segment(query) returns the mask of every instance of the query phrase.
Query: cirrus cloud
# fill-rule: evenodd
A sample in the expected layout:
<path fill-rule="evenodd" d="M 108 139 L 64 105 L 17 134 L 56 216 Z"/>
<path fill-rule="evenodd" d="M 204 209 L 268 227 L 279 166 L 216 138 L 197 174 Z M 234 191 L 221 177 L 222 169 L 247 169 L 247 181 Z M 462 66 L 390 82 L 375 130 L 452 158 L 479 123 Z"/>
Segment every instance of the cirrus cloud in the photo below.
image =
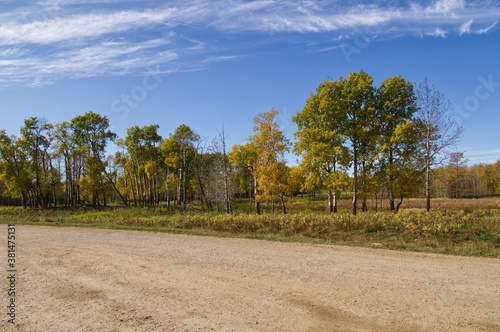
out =
<path fill-rule="evenodd" d="M 124 3 L 114 0 L 48 0 L 27 4 L 3 0 L 5 11 L 1 13 L 0 34 L 0 86 L 46 84 L 62 79 L 129 74 L 138 75 L 145 74 L 150 66 L 173 66 L 179 70 L 197 70 L 206 67 L 207 63 L 231 60 L 241 57 L 241 48 L 234 48 L 235 44 L 247 44 L 245 52 L 251 53 L 253 47 L 278 34 L 283 37 L 294 36 L 293 40 L 307 46 L 321 44 L 323 49 L 335 49 L 335 43 L 355 36 L 361 28 L 374 27 L 386 38 L 408 36 L 460 37 L 464 34 L 485 34 L 494 29 L 500 16 L 500 6 L 487 1 L 443 0 L 420 2 L 400 2 L 390 5 L 381 0 L 353 4 L 308 0 L 296 1 L 286 0 L 274 1 L 270 0 L 248 1 L 243 0 L 166 2 L 154 1 L 128 1 Z M 314 43 L 309 42 L 312 35 L 316 37 Z"/>

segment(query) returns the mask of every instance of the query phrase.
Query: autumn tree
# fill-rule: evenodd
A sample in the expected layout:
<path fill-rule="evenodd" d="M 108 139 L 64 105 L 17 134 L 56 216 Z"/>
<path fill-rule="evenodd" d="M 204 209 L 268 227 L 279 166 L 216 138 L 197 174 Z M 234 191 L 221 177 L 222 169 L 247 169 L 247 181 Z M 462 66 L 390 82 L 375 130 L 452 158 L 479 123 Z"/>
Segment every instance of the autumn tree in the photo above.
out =
<path fill-rule="evenodd" d="M 116 174 L 116 185 L 120 192 L 122 196 L 127 202 L 130 205 L 132 200 L 136 206 L 137 204 L 137 197 L 134 188 L 134 181 L 133 176 L 131 170 L 131 163 L 130 156 L 126 152 L 122 151 L 117 151 L 114 156 L 113 161 L 114 167 Z M 118 143 L 121 142 L 117 139 L 117 145 L 120 146 Z"/>
<path fill-rule="evenodd" d="M 295 115 L 292 119 L 297 125 L 298 129 L 295 134 L 296 142 L 293 149 L 295 153 L 302 156 L 301 167 L 306 175 L 305 185 L 310 189 L 321 185 L 328 190 L 328 204 L 330 212 L 337 212 L 337 197 L 340 193 L 340 187 L 346 184 L 347 176 L 346 169 L 349 162 L 344 135 L 342 135 L 344 112 L 342 101 L 342 84 L 340 80 L 326 81 L 318 86 L 315 94 L 311 93 L 303 110 Z"/>
<path fill-rule="evenodd" d="M 21 197 L 24 207 L 46 207 L 57 204 L 57 196 L 62 193 L 61 178 L 61 173 L 54 163 L 54 159 L 55 155 L 51 152 L 53 137 L 53 126 L 44 119 L 40 119 L 35 117 L 30 117 L 24 121 L 24 126 L 21 127 L 21 137 L 7 136 L 4 130 L 0 135 L 0 176 L 7 187 L 8 192 L 14 197 Z"/>
<path fill-rule="evenodd" d="M 253 186 L 254 180 L 250 169 L 244 165 L 240 165 L 234 162 L 231 156 L 232 156 L 233 149 L 228 153 L 228 158 L 230 166 L 233 172 L 232 173 L 233 175 L 231 179 L 232 182 L 237 189 L 240 196 L 245 196 L 249 198 L 249 211 L 252 212 L 253 202 Z"/>
<path fill-rule="evenodd" d="M 494 192 L 496 195 L 500 195 L 500 160 L 497 160 L 497 161 L 493 166 L 495 174 L 495 183 L 494 188 L 495 188 Z"/>
<path fill-rule="evenodd" d="M 500 159 L 494 164 L 485 165 L 482 172 L 482 179 L 486 187 L 487 193 L 492 196 L 496 194 L 496 195 L 500 195 Z"/>
<path fill-rule="evenodd" d="M 194 153 L 194 147 L 195 143 L 200 139 L 199 135 L 192 131 L 190 127 L 183 124 L 177 127 L 172 137 L 176 143 L 180 160 L 178 171 L 181 187 L 178 191 L 178 202 L 182 204 L 184 210 L 186 209 L 187 191 L 187 180 L 189 163 Z"/>
<path fill-rule="evenodd" d="M 432 85 L 432 87 L 425 78 L 425 81 L 419 84 L 416 95 L 417 112 L 416 115 L 418 119 L 420 135 L 420 148 L 423 153 L 424 167 L 426 176 L 425 181 L 426 207 L 428 212 L 431 207 L 431 168 L 442 163 L 447 159 L 446 150 L 456 144 L 463 134 L 463 127 L 452 118 L 450 112 L 452 107 L 450 101 Z"/>
<path fill-rule="evenodd" d="M 75 141 L 74 141 L 70 123 L 65 121 L 60 124 L 55 124 L 53 134 L 54 139 L 53 144 L 54 154 L 63 160 L 64 169 L 65 195 L 65 204 L 75 206 L 80 203 L 80 188 L 78 182 L 82 175 L 82 171 L 85 165 L 86 156 L 83 150 L 79 149 Z"/>
<path fill-rule="evenodd" d="M 142 129 L 142 140 L 145 148 L 146 158 L 145 167 L 144 165 L 149 195 L 149 203 L 155 205 L 159 204 L 159 198 L 158 194 L 159 188 L 159 162 L 160 150 L 159 146 L 162 141 L 162 137 L 158 134 L 159 125 L 154 125 L 144 126 Z"/>
<path fill-rule="evenodd" d="M 180 181 L 178 177 L 176 177 L 177 172 L 175 170 L 179 168 L 180 162 L 179 150 L 176 142 L 171 133 L 168 138 L 166 138 L 162 141 L 161 148 L 163 163 L 166 173 L 164 184 L 166 191 L 167 209 L 170 209 L 171 198 L 173 197 L 173 190 L 179 186 L 180 186 Z"/>
<path fill-rule="evenodd" d="M 281 203 L 283 213 L 286 214 L 287 212 L 284 200 L 284 196 L 291 196 L 293 192 L 289 182 L 290 178 L 290 169 L 283 160 L 280 162 L 269 163 L 265 168 L 265 173 L 259 176 L 260 181 L 261 199 L 272 202 L 273 213 L 274 211 L 274 201 L 278 198 Z"/>
<path fill-rule="evenodd" d="M 45 120 L 35 117 L 31 117 L 23 121 L 24 125 L 21 129 L 21 135 L 19 143 L 21 148 L 25 151 L 30 160 L 28 169 L 34 181 L 32 188 L 35 201 L 35 207 L 47 207 L 49 198 L 45 195 L 51 181 L 51 157 L 49 151 L 51 144 L 50 130 L 54 127 Z"/>
<path fill-rule="evenodd" d="M 449 191 L 452 198 L 460 198 L 461 194 L 465 189 L 463 185 L 466 174 L 466 168 L 468 160 L 464 156 L 464 152 L 454 152 L 449 154 L 449 161 L 447 166 L 448 184 Z"/>
<path fill-rule="evenodd" d="M 339 79 L 341 92 L 339 101 L 341 113 L 340 112 L 341 132 L 348 144 L 346 146 L 349 150 L 349 155 L 353 168 L 353 214 L 356 214 L 359 187 L 358 184 L 359 171 L 361 168 L 361 179 L 365 182 L 366 178 L 368 163 L 371 162 L 370 155 L 374 138 L 376 131 L 376 115 L 374 105 L 374 94 L 373 79 L 369 75 L 362 71 L 358 72 L 351 72 L 347 79 Z"/>
<path fill-rule="evenodd" d="M 63 191 L 63 187 L 61 183 L 62 176 L 57 164 L 57 155 L 53 150 L 53 145 L 54 137 L 53 126 L 44 119 L 40 119 L 35 117 L 30 117 L 24 121 L 24 125 L 21 129 L 21 137 L 7 136 L 4 131 L 1 132 L 0 147 L 1 154 L 0 159 L 2 164 L 0 168 L 0 176 L 7 186 L 9 193 L 15 197 L 22 197 L 23 207 L 40 207 L 44 208 L 53 205 L 57 205 L 57 198 Z"/>
<path fill-rule="evenodd" d="M 432 169 L 433 186 L 436 197 L 458 198 L 465 197 L 474 197 L 476 198 L 496 195 L 500 194 L 500 161 L 490 164 L 481 163 L 470 166 L 466 164 L 468 160 L 461 151 L 450 154 L 448 165 L 444 166 L 438 167 Z"/>
<path fill-rule="evenodd" d="M 159 158 L 160 150 L 159 145 L 162 139 L 158 132 L 159 125 L 151 125 L 142 127 L 134 126 L 127 129 L 127 134 L 125 138 L 116 140 L 118 145 L 126 149 L 129 160 L 120 159 L 122 166 L 128 167 L 127 174 L 131 175 L 129 186 L 135 201 L 137 196 L 142 204 L 158 204 L 159 174 Z"/>
<path fill-rule="evenodd" d="M 256 169 L 259 153 L 259 149 L 254 142 L 251 141 L 243 145 L 234 145 L 228 155 L 229 162 L 236 170 L 236 174 L 238 174 L 238 183 L 240 190 L 248 190 L 254 194 L 254 198 L 255 210 L 257 214 L 260 214 L 260 202 L 256 199 L 258 192 L 258 183 Z M 251 207 L 252 196 L 251 194 L 249 195 L 250 201 L 250 205 Z"/>
<path fill-rule="evenodd" d="M 379 166 L 383 177 L 383 182 L 388 192 L 391 211 L 398 210 L 395 204 L 395 198 L 400 197 L 398 208 L 401 204 L 404 196 L 415 192 L 421 178 L 420 173 L 421 165 L 420 140 L 418 128 L 414 122 L 414 115 L 417 110 L 415 94 L 411 83 L 398 76 L 392 76 L 385 80 L 377 90 L 376 99 L 376 109 L 379 119 L 377 128 L 379 132 L 378 147 L 380 154 Z"/>
<path fill-rule="evenodd" d="M 105 150 L 107 143 L 116 139 L 116 134 L 108 130 L 109 126 L 109 121 L 107 117 L 92 112 L 88 112 L 81 116 L 77 116 L 71 120 L 71 129 L 73 133 L 73 138 L 78 147 L 88 153 L 86 169 L 86 173 L 82 182 L 86 186 L 87 190 L 92 190 L 92 202 L 95 206 L 99 193 L 105 192 L 106 188 L 105 180 L 113 187 L 120 197 L 123 203 L 127 206 L 127 203 L 116 186 L 109 174 L 106 173 L 106 167 Z"/>
<path fill-rule="evenodd" d="M 0 130 L 0 180 L 6 185 L 8 193 L 12 197 L 22 199 L 22 204 L 24 208 L 31 204 L 30 190 L 32 183 L 28 170 L 29 168 L 29 158 L 20 146 L 19 141 L 14 135 L 8 136 L 4 130 Z"/>
<path fill-rule="evenodd" d="M 275 120 L 279 111 L 272 109 L 271 111 L 262 113 L 254 117 L 254 135 L 249 138 L 250 142 L 254 143 L 258 152 L 257 160 L 254 167 L 254 177 L 257 179 L 258 187 L 260 191 L 256 197 L 256 200 L 269 200 L 273 202 L 276 198 L 280 199 L 283 211 L 286 215 L 286 210 L 284 197 L 290 193 L 286 181 L 288 169 L 286 166 L 285 153 L 289 151 L 291 143 L 283 134 Z"/>
<path fill-rule="evenodd" d="M 136 164 L 128 151 L 127 146 L 124 139 L 118 138 L 115 143 L 119 147 L 123 148 L 125 150 L 116 152 L 113 161 L 118 174 L 117 183 L 117 187 L 124 198 L 130 204 L 132 199 L 134 205 L 140 204 L 141 197 L 138 191 L 138 177 Z"/>
<path fill-rule="evenodd" d="M 100 162 L 98 159 L 92 156 L 88 156 L 87 158 L 85 170 L 79 182 L 79 184 L 82 190 L 82 198 L 87 201 L 91 201 L 93 206 L 100 204 L 99 201 L 99 197 L 102 197 L 104 206 L 107 206 L 107 196 L 113 188 L 111 185 L 111 180 L 106 173 L 105 165 L 107 165 L 107 163 Z"/>
<path fill-rule="evenodd" d="M 289 168 L 289 169 L 287 181 L 289 188 L 290 193 L 295 195 L 300 193 L 303 192 L 303 188 L 305 187 L 306 177 L 305 177 L 303 169 L 299 166 L 293 166 Z"/>
<path fill-rule="evenodd" d="M 465 177 L 465 184 L 464 197 L 478 197 L 485 196 L 489 195 L 487 181 L 484 181 L 483 173 L 487 166 L 493 166 L 491 165 L 478 164 L 466 168 Z M 433 178 L 436 178 L 434 174 Z M 500 172 L 498 175 L 500 176 Z M 493 193 L 494 196 L 494 190 Z"/>

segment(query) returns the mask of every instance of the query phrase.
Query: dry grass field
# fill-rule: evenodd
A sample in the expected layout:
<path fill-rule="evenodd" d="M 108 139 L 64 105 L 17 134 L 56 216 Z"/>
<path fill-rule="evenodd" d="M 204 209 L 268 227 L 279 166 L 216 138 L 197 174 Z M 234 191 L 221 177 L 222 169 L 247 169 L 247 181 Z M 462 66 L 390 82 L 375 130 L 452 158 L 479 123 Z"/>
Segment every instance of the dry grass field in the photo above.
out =
<path fill-rule="evenodd" d="M 468 209 L 472 210 L 483 209 L 487 210 L 494 209 L 500 209 L 500 198 L 474 198 L 452 199 L 437 198 L 431 200 L 431 206 L 435 209 Z M 291 206 L 293 209 L 304 210 L 327 211 L 327 203 L 325 198 L 320 201 L 309 201 L 305 199 L 292 201 Z M 425 210 L 426 206 L 426 200 L 422 198 L 412 198 L 408 199 L 404 199 L 400 209 L 403 210 Z M 389 211 L 390 208 L 389 203 L 386 199 L 382 201 L 378 200 L 370 199 L 367 202 L 368 211 Z M 338 209 L 341 210 L 352 211 L 352 201 L 343 199 L 338 201 Z M 358 202 L 358 210 L 361 210 L 361 202 Z"/>
<path fill-rule="evenodd" d="M 399 213 L 391 213 L 387 211 L 377 212 L 369 207 L 368 212 L 360 212 L 354 217 L 350 211 L 349 201 L 340 201 L 340 213 L 332 214 L 327 213 L 325 203 L 297 198 L 289 202 L 289 214 L 283 215 L 278 208 L 273 213 L 263 205 L 263 215 L 256 215 L 243 209 L 248 207 L 240 202 L 235 207 L 235 212 L 228 215 L 222 213 L 202 211 L 197 206 L 190 206 L 188 211 L 167 211 L 165 207 L 154 208 L 146 207 L 88 207 L 35 210 L 24 210 L 19 207 L 0 207 L 0 223 L 111 228 L 131 229 L 148 231 L 265 239 L 292 242 L 308 242 L 383 247 L 393 249 L 455 254 L 500 257 L 500 199 L 485 199 L 433 200 L 433 208 L 428 214 L 423 207 L 426 202 L 422 199 L 409 199 Z"/>

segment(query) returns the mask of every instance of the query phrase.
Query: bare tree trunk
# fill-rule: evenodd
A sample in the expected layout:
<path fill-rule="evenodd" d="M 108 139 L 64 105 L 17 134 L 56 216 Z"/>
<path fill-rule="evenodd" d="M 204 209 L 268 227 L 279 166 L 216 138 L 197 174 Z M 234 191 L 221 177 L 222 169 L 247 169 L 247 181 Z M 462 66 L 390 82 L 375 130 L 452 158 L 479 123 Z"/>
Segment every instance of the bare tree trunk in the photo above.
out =
<path fill-rule="evenodd" d="M 430 167 L 439 164 L 444 160 L 438 155 L 443 152 L 449 147 L 453 146 L 461 137 L 463 133 L 463 127 L 447 115 L 451 109 L 451 105 L 450 101 L 445 99 L 444 95 L 435 89 L 434 86 L 429 86 L 427 79 L 418 86 L 416 91 L 417 103 L 418 108 L 417 115 L 422 121 L 422 125 L 420 131 L 423 138 L 421 145 L 424 152 L 425 161 L 426 179 L 425 189 L 426 193 L 426 210 L 430 212 L 431 206 L 431 171 Z"/>
<path fill-rule="evenodd" d="M 22 205 L 25 210 L 27 207 L 27 200 L 26 196 L 27 196 L 25 191 L 23 190 L 21 191 L 22 201 Z"/>
<path fill-rule="evenodd" d="M 148 191 L 147 184 L 148 180 L 145 171 L 141 177 L 143 194 L 143 205 L 149 204 L 148 203 L 149 199 L 148 195 Z"/>
<path fill-rule="evenodd" d="M 254 178 L 254 191 L 255 209 L 256 212 L 259 216 L 261 213 L 260 207 L 260 203 L 257 199 L 258 190 L 257 192 L 258 185 L 257 180 L 258 179 Z"/>
<path fill-rule="evenodd" d="M 109 178 L 108 179 L 109 181 L 112 185 L 118 195 L 126 207 L 127 205 L 128 207 L 128 204 L 124 197 L 121 194 L 113 181 Z"/>
<path fill-rule="evenodd" d="M 134 186 L 134 182 L 132 177 L 128 171 L 126 171 L 127 173 L 127 177 L 125 178 L 129 180 L 128 181 L 127 185 L 130 185 L 130 187 L 132 191 L 132 196 L 134 203 L 135 206 L 137 206 L 137 201 L 136 192 Z"/>
<path fill-rule="evenodd" d="M 403 195 L 401 195 L 400 199 L 400 203 L 399 201 L 396 207 L 396 212 L 399 212 L 399 209 L 403 201 Z"/>
<path fill-rule="evenodd" d="M 428 163 L 426 166 L 426 210 L 429 211 L 430 211 L 431 207 L 431 202 L 430 183 L 430 167 Z"/>
<path fill-rule="evenodd" d="M 182 199 L 183 205 L 183 209 L 186 210 L 187 191 L 186 186 L 186 153 L 184 150 L 183 159 L 183 177 L 182 182 L 183 192 Z"/>
<path fill-rule="evenodd" d="M 353 177 L 354 175 L 353 182 L 353 215 L 356 215 L 357 209 L 357 151 L 354 151 L 354 165 Z"/>
<path fill-rule="evenodd" d="M 285 205 L 284 198 L 283 196 L 280 196 L 280 198 L 282 206 L 283 213 L 286 215 L 287 214 Z"/>
<path fill-rule="evenodd" d="M 139 181 L 137 175 L 137 171 L 135 165 L 134 165 L 132 170 L 133 172 L 134 180 L 135 192 L 137 195 L 137 199 L 139 202 L 140 205 L 141 198 L 141 194 L 139 188 Z M 136 200 L 136 204 L 137 206 L 137 202 Z"/>
<path fill-rule="evenodd" d="M 167 166 L 167 182 L 166 187 L 167 203 L 167 210 L 170 210 L 170 199 L 171 199 L 170 195 L 170 191 L 168 187 L 168 184 L 170 172 L 170 167 Z"/>
<path fill-rule="evenodd" d="M 381 197 L 380 206 L 380 210 L 383 211 L 383 203 L 384 197 L 383 199 L 384 195 L 384 190 L 382 190 Z"/>
<path fill-rule="evenodd" d="M 228 185 L 227 168 L 226 160 L 225 145 L 225 141 L 223 141 L 223 161 L 224 165 L 223 166 L 224 186 L 224 194 L 225 206 L 226 214 L 230 214 L 230 208 L 229 189 Z"/>
<path fill-rule="evenodd" d="M 329 195 L 333 194 L 333 203 L 332 201 L 333 209 L 333 213 L 337 213 L 337 199 L 336 194 L 338 188 L 336 184 L 333 193 L 330 193 L 329 191 Z M 337 156 L 335 153 L 335 158 L 333 164 L 333 170 L 334 174 L 336 172 Z M 332 212 L 332 208 L 330 208 L 330 213 Z"/>
<path fill-rule="evenodd" d="M 330 190 L 328 190 L 328 201 L 329 213 L 332 213 L 333 211 L 333 204 L 332 191 Z"/>
<path fill-rule="evenodd" d="M 148 179 L 148 184 L 149 198 L 148 196 L 149 200 L 149 204 L 154 205 L 154 197 L 152 185 L 152 179 Z"/>
<path fill-rule="evenodd" d="M 250 188 L 249 191 L 249 212 L 253 211 L 252 210 L 252 188 Z"/>
<path fill-rule="evenodd" d="M 66 154 L 64 155 L 65 171 L 65 177 L 66 175 L 65 184 L 65 206 L 69 206 L 70 196 L 70 187 L 69 182 L 70 176 L 68 159 Z"/>
<path fill-rule="evenodd" d="M 200 191 L 200 198 L 202 207 L 203 209 L 203 202 L 204 200 L 206 204 L 208 209 L 212 209 L 212 207 L 206 196 L 201 177 L 200 173 L 201 173 L 198 157 L 198 156 L 197 152 L 194 159 L 196 173 L 198 184 Z"/>
<path fill-rule="evenodd" d="M 337 204 L 338 206 L 337 201 L 337 197 L 335 192 L 333 192 L 333 212 L 336 213 L 337 213 L 337 208 L 338 210 Z"/>
<path fill-rule="evenodd" d="M 154 205 L 158 206 L 159 204 L 158 186 L 158 176 L 157 173 L 154 177 L 153 187 L 154 189 Z"/>
<path fill-rule="evenodd" d="M 177 184 L 177 200 L 176 204 L 179 205 L 181 205 L 182 201 L 182 190 L 181 192 L 182 184 L 182 172 L 181 165 L 179 165 L 178 174 L 179 178 L 179 182 Z"/>
<path fill-rule="evenodd" d="M 104 174 L 105 174 L 107 179 L 109 182 L 113 187 L 120 198 L 126 207 L 128 204 L 124 197 L 121 194 L 115 184 L 110 175 L 104 170 Z M 104 196 L 105 198 L 105 194 L 104 192 Z"/>
<path fill-rule="evenodd" d="M 391 212 L 395 210 L 395 205 L 394 198 L 392 190 L 388 189 L 388 193 L 390 205 L 390 210 Z"/>

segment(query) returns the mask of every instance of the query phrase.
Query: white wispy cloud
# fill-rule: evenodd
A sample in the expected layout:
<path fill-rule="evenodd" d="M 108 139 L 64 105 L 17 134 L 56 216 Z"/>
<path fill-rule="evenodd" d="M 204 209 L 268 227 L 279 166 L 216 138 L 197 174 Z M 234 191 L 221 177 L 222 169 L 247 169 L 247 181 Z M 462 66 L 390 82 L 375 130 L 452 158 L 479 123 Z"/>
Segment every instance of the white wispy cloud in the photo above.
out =
<path fill-rule="evenodd" d="M 500 159 L 500 148 L 498 149 L 479 150 L 477 150 L 470 152 L 466 152 L 467 156 L 481 156 L 488 155 L 497 156 L 498 159 Z"/>
<path fill-rule="evenodd" d="M 10 45 L 30 43 L 37 44 L 47 44 L 80 38 L 96 38 L 108 34 L 115 34 L 156 24 L 163 23 L 167 23 L 169 19 L 173 19 L 176 13 L 176 9 L 165 9 L 160 11 L 153 10 L 139 11 L 123 11 L 115 13 L 101 14 L 97 14 L 93 13 L 81 15 L 74 15 L 67 17 L 58 17 L 45 21 L 38 21 L 20 24 L 13 23 L 0 26 L 0 45 Z"/>
<path fill-rule="evenodd" d="M 489 26 L 483 29 L 477 30 L 476 33 L 479 34 L 485 34 L 489 32 L 491 30 L 497 25 L 498 21 L 495 22 Z"/>
<path fill-rule="evenodd" d="M 469 34 L 471 31 L 471 26 L 473 22 L 472 18 L 471 20 L 470 20 L 462 25 L 461 27 L 460 25 L 459 34 L 460 36 L 464 34 L 465 33 Z"/>
<path fill-rule="evenodd" d="M 428 33 L 428 35 L 436 37 L 440 37 L 445 38 L 446 36 L 446 31 L 443 30 L 439 27 L 435 27 L 437 28 L 433 31 Z"/>
<path fill-rule="evenodd" d="M 16 47 L 10 47 L 0 51 L 0 59 L 11 58 L 19 57 L 24 55 L 30 51 L 27 50 L 22 48 Z"/>
<path fill-rule="evenodd" d="M 465 1 L 463 0 L 437 0 L 431 5 L 427 7 L 426 6 L 425 12 L 429 14 L 450 14 L 454 12 L 455 10 L 459 9 L 463 9 L 465 6 Z"/>
<path fill-rule="evenodd" d="M 463 0 L 436 0 L 387 5 L 381 0 L 352 4 L 319 0 L 268 0 L 248 1 L 240 0 L 212 1 L 188 0 L 183 2 L 171 1 L 124 2 L 116 0 L 42 0 L 28 4 L 21 2 L 0 0 L 6 8 L 0 15 L 0 85 L 19 84 L 42 84 L 60 79 L 145 72 L 148 66 L 161 64 L 168 66 L 198 68 L 212 62 L 233 60 L 239 56 L 230 53 L 234 42 L 241 35 L 251 33 L 254 39 L 250 42 L 240 40 L 239 44 L 254 45 L 271 35 L 317 35 L 319 39 L 312 43 L 305 36 L 302 41 L 306 47 L 313 45 L 316 49 L 329 50 L 337 48 L 338 44 L 365 32 L 386 38 L 406 36 L 427 36 L 446 37 L 450 35 L 485 34 L 494 29 L 500 16 L 500 5 L 486 0 L 467 1 Z M 214 46 L 214 41 L 221 37 L 227 42 L 223 45 Z M 471 24 L 485 28 L 473 30 Z M 126 7 L 117 10 L 119 4 Z M 225 52 L 218 51 L 217 46 Z"/>
<path fill-rule="evenodd" d="M 241 56 L 210 56 L 201 62 L 207 64 L 212 63 L 226 61 L 231 60 L 235 60 L 239 58 L 241 58 Z"/>
<path fill-rule="evenodd" d="M 82 47 L 66 49 L 56 53 L 41 55 L 31 54 L 27 56 L 12 58 L 0 57 L 0 68 L 4 68 L 2 76 L 16 77 L 16 82 L 23 80 L 29 85 L 38 85 L 49 84 L 63 77 L 68 78 L 80 78 L 104 75 L 120 75 L 129 73 L 159 64 L 166 64 L 178 58 L 175 48 L 166 51 L 160 47 L 170 44 L 170 39 L 158 39 L 137 43 L 107 41 Z"/>
<path fill-rule="evenodd" d="M 476 150 L 469 152 L 466 150 L 464 154 L 469 160 L 469 165 L 483 163 L 488 164 L 495 163 L 495 162 L 500 160 L 500 149 L 490 149 L 486 150 Z"/>
<path fill-rule="evenodd" d="M 337 31 L 342 29 L 363 26 L 371 26 L 387 22 L 392 18 L 400 16 L 397 11 L 389 11 L 376 7 L 331 7 L 321 9 L 317 6 L 312 6 L 311 2 L 301 3 L 291 2 L 258 1 L 253 6 L 245 5 L 235 5 L 233 9 L 225 11 L 217 10 L 215 19 L 209 24 L 221 30 L 238 31 L 251 30 L 269 32 L 308 32 L 316 33 L 320 32 Z"/>

